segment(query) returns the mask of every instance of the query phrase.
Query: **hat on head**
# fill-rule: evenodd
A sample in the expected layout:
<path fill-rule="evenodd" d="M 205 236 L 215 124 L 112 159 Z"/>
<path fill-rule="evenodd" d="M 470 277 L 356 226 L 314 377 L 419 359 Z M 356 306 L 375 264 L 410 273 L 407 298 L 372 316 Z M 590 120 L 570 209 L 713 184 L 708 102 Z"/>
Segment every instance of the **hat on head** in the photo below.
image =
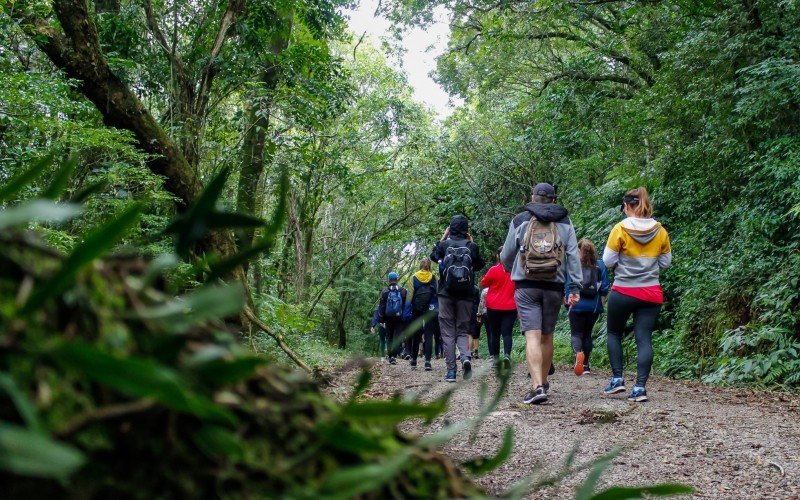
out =
<path fill-rule="evenodd" d="M 539 183 L 534 187 L 532 191 L 532 195 L 545 197 L 552 198 L 556 198 L 556 191 L 553 185 L 546 183 Z"/>
<path fill-rule="evenodd" d="M 395 272 L 393 271 L 388 274 L 388 279 L 391 281 L 397 281 L 398 279 L 398 274 Z"/>

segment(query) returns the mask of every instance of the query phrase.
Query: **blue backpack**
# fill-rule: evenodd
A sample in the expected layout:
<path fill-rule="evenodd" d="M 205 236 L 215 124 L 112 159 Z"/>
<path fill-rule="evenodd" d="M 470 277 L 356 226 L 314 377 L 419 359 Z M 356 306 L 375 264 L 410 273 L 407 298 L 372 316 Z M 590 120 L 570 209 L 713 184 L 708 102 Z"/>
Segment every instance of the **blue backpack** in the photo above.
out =
<path fill-rule="evenodd" d="M 403 299 L 400 290 L 396 285 L 389 288 L 386 304 L 385 317 L 401 318 L 403 311 Z"/>

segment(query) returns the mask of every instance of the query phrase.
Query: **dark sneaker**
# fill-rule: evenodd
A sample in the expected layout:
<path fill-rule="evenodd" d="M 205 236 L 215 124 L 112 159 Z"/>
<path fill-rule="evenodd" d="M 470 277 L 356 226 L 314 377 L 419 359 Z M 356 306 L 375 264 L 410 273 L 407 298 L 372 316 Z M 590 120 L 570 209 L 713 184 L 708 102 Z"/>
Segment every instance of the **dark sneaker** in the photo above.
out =
<path fill-rule="evenodd" d="M 542 387 L 547 395 L 548 392 L 549 393 L 550 388 L 550 384 L 549 382 L 544 384 L 543 383 Z"/>
<path fill-rule="evenodd" d="M 416 368 L 417 366 L 417 361 L 415 360 L 411 360 L 410 363 L 409 362 L 411 368 Z"/>
<path fill-rule="evenodd" d="M 471 378 L 472 374 L 471 360 L 469 358 L 465 360 L 464 360 L 462 364 L 463 373 L 463 377 L 466 381 L 467 380 Z"/>
<path fill-rule="evenodd" d="M 591 375 L 592 373 L 588 364 L 587 363 L 584 367 L 583 374 L 586 375 Z"/>
<path fill-rule="evenodd" d="M 504 368 L 509 369 L 511 368 L 511 361 L 509 356 L 505 356 L 503 360 L 503 364 Z"/>
<path fill-rule="evenodd" d="M 409 360 L 411 359 L 411 355 L 410 354 L 406 354 L 405 356 L 405 360 Z"/>
<path fill-rule="evenodd" d="M 628 396 L 628 401 L 637 402 L 644 402 L 648 400 L 647 393 L 644 387 L 634 386 L 631 392 Z"/>
<path fill-rule="evenodd" d="M 456 370 L 448 370 L 445 379 L 446 382 L 456 382 Z"/>
<path fill-rule="evenodd" d="M 608 386 L 602 391 L 606 394 L 616 394 L 621 392 L 625 392 L 626 389 L 623 378 L 612 378 Z"/>
<path fill-rule="evenodd" d="M 430 361 L 426 361 L 424 367 L 425 371 L 432 371 L 432 366 Z"/>
<path fill-rule="evenodd" d="M 392 365 L 396 365 L 397 362 L 395 358 L 394 357 L 390 357 L 389 359 L 389 363 Z"/>
<path fill-rule="evenodd" d="M 584 368 L 585 354 L 581 351 L 577 353 L 576 352 L 576 356 L 574 368 L 574 372 L 576 376 L 581 376 L 584 372 Z"/>
<path fill-rule="evenodd" d="M 551 363 L 551 366 L 548 372 L 548 375 L 554 375 L 555 373 L 555 369 L 554 364 Z"/>
<path fill-rule="evenodd" d="M 539 404 L 549 399 L 542 385 L 533 390 L 529 391 L 525 396 L 522 401 L 525 404 Z"/>

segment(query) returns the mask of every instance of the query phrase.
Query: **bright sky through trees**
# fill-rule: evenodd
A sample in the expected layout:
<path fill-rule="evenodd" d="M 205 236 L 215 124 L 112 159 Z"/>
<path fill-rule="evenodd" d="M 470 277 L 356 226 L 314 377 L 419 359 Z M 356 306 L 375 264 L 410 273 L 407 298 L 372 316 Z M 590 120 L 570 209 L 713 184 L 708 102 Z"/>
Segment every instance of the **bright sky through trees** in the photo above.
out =
<path fill-rule="evenodd" d="M 445 10 L 441 8 L 436 13 L 436 22 L 427 29 L 415 28 L 411 30 L 403 37 L 402 44 L 403 53 L 401 62 L 395 57 L 390 57 L 391 64 L 406 73 L 409 83 L 414 89 L 415 99 L 433 109 L 441 119 L 450 115 L 456 102 L 451 101 L 447 93 L 429 76 L 436 66 L 436 59 L 446 48 L 450 30 Z M 351 31 L 359 38 L 365 32 L 372 37 L 376 46 L 380 48 L 380 40 L 385 37 L 389 37 L 390 22 L 382 16 L 375 16 L 378 0 L 362 0 L 356 10 L 347 12 Z"/>

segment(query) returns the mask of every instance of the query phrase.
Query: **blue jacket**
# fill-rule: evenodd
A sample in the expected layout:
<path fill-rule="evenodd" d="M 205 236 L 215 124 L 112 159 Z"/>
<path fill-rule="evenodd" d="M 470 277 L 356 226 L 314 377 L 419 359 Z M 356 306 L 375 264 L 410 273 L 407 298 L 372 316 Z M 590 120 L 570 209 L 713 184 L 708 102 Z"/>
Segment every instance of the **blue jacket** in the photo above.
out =
<path fill-rule="evenodd" d="M 580 301 L 572 309 L 573 312 L 587 312 L 602 313 L 604 308 L 600 298 L 608 295 L 610 286 L 606 267 L 602 260 L 598 260 L 597 265 L 600 271 L 600 281 L 601 283 L 599 292 L 594 298 L 587 298 L 581 297 Z M 570 288 L 570 280 L 568 274 L 565 286 L 565 298 L 568 297 Z"/>

